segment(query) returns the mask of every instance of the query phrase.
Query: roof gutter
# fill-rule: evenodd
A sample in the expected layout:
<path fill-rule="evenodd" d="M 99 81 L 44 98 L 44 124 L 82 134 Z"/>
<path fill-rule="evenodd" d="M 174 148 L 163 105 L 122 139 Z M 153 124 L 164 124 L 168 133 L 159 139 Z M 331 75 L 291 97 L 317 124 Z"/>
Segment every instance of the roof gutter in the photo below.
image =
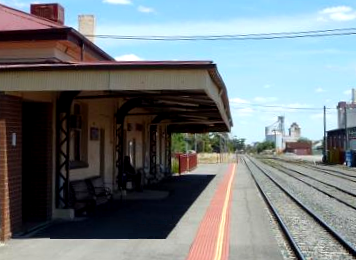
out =
<path fill-rule="evenodd" d="M 225 105 L 225 112 L 227 113 L 230 125 L 232 127 L 233 125 L 230 108 L 229 103 L 228 94 L 226 86 L 219 72 L 218 71 L 217 66 L 216 64 L 212 64 L 214 65 L 214 68 L 208 70 L 211 78 L 215 84 L 219 89 L 219 94 L 223 100 L 223 102 Z"/>

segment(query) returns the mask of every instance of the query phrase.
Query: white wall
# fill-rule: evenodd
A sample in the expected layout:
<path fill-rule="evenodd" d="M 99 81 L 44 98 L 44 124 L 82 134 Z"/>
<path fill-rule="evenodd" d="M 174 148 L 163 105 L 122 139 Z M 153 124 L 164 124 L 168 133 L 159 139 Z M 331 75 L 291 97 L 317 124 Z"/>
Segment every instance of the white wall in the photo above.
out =
<path fill-rule="evenodd" d="M 90 128 L 92 127 L 105 130 L 105 169 L 104 178 L 105 184 L 111 187 L 115 184 L 113 176 L 115 173 L 114 165 L 115 157 L 114 159 L 115 139 L 114 133 L 115 125 L 115 104 L 113 100 L 107 99 L 103 99 L 97 100 L 83 101 L 79 101 L 82 103 L 87 104 L 88 110 L 88 159 L 89 168 L 73 169 L 70 172 L 70 176 L 71 180 L 88 178 L 88 177 L 100 175 L 100 140 L 90 140 Z"/>
<path fill-rule="evenodd" d="M 267 135 L 266 137 L 266 141 L 272 142 L 275 143 L 277 149 L 281 150 L 282 149 L 283 149 L 282 139 L 282 135 L 281 133 L 277 133 L 272 135 Z"/>
<path fill-rule="evenodd" d="M 347 112 L 347 127 L 355 127 L 356 125 L 356 108 L 350 109 L 352 108 L 350 108 L 346 110 Z M 345 128 L 345 113 L 344 109 L 339 109 L 338 112 L 338 128 Z"/>
<path fill-rule="evenodd" d="M 135 169 L 143 167 L 143 155 L 145 147 L 143 140 L 143 131 L 147 130 L 145 125 L 144 116 L 130 116 L 125 119 L 125 125 L 124 129 L 126 130 L 126 144 L 125 155 L 129 155 L 129 142 L 135 140 L 136 148 L 135 158 L 133 158 L 135 162 Z M 131 130 L 128 129 L 129 124 L 131 126 Z"/>

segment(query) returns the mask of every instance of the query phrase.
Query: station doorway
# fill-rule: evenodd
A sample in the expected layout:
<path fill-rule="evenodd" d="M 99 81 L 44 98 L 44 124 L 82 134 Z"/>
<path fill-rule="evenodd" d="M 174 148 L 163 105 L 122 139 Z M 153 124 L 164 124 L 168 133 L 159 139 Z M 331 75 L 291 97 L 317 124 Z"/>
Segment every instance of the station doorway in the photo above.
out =
<path fill-rule="evenodd" d="M 52 152 L 53 142 L 52 107 L 52 103 L 32 102 L 23 102 L 22 111 L 22 187 L 22 218 L 24 230 L 25 229 L 51 219 L 52 209 Z"/>

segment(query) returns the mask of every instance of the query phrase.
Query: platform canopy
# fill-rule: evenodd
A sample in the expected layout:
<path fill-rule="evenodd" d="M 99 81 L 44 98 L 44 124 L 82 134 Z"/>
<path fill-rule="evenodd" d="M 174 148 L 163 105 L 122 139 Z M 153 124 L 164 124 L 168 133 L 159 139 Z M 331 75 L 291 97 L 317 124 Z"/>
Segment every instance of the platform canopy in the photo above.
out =
<path fill-rule="evenodd" d="M 0 66 L 0 91 L 6 92 L 21 91 L 53 91 L 57 92 L 70 91 L 81 91 L 76 99 L 123 98 L 127 100 L 141 97 L 143 101 L 140 106 L 145 110 L 141 114 L 162 116 L 162 122 L 172 125 L 175 132 L 222 132 L 231 131 L 232 121 L 226 87 L 217 69 L 216 64 L 209 61 L 169 61 L 141 62 L 114 62 L 47 64 L 36 64 L 4 65 Z"/>

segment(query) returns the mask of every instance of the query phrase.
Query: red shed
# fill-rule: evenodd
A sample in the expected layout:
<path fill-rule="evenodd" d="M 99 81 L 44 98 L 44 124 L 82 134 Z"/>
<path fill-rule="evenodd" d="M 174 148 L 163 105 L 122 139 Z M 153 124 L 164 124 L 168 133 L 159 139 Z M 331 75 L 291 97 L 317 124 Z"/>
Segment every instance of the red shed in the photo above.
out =
<path fill-rule="evenodd" d="M 312 153 L 312 143 L 310 142 L 287 142 L 286 145 L 285 152 L 293 153 L 299 155 L 311 155 Z"/>

